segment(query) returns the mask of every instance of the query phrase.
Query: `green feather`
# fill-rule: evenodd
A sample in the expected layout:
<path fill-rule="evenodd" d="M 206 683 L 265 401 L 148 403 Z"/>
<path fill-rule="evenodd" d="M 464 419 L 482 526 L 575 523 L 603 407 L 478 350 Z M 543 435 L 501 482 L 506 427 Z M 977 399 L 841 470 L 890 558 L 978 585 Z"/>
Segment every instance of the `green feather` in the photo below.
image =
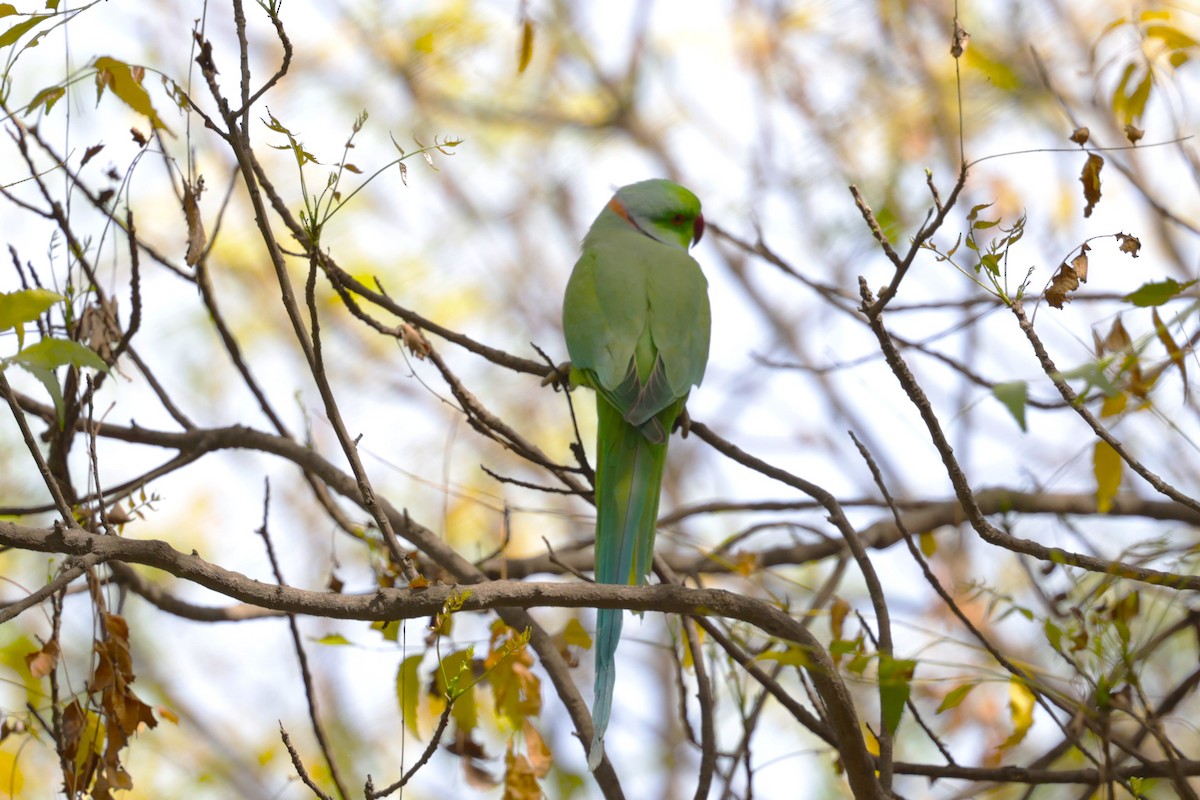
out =
<path fill-rule="evenodd" d="M 651 180 L 621 188 L 597 218 L 584 239 L 581 255 L 568 282 L 563 309 L 564 332 L 572 362 L 572 379 L 596 390 L 598 418 L 596 485 L 597 520 L 595 554 L 595 578 L 600 583 L 642 584 L 650 569 L 668 437 L 692 387 L 701 383 L 707 361 L 711 326 L 707 284 L 698 264 L 686 251 L 704 229 L 698 200 L 689 190 L 667 181 Z M 588 762 L 593 771 L 603 758 L 603 739 L 610 714 L 615 680 L 615 653 L 620 636 L 622 610 L 600 609 L 597 616 L 595 701 L 593 708 L 595 731 Z"/>

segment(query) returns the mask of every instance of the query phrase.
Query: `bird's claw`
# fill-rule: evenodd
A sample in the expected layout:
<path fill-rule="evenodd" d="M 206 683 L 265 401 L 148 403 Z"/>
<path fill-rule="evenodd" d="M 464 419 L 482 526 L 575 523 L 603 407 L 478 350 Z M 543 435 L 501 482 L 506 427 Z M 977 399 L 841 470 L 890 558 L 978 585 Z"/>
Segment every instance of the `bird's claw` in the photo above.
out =
<path fill-rule="evenodd" d="M 686 406 L 681 411 L 675 422 L 674 429 L 680 431 L 681 438 L 688 438 L 691 428 L 691 421 Z"/>
<path fill-rule="evenodd" d="M 566 389 L 570 389 L 570 377 L 572 366 L 570 361 L 564 361 L 545 375 L 540 384 L 542 386 L 553 385 L 560 386 Z"/>

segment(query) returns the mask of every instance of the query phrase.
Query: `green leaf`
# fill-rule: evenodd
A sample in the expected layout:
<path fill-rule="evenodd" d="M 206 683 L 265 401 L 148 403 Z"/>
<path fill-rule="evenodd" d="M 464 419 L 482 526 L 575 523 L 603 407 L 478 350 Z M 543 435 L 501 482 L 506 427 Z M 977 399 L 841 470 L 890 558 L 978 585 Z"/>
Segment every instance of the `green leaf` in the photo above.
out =
<path fill-rule="evenodd" d="M 1048 617 L 1043 624 L 1044 631 L 1047 641 L 1056 652 L 1062 652 L 1062 642 L 1063 632 L 1061 628 L 1050 619 Z"/>
<path fill-rule="evenodd" d="M 23 363 L 17 362 L 19 366 L 25 369 L 41 382 L 50 395 L 56 410 L 56 419 L 61 428 L 64 421 L 65 407 L 61 388 L 54 370 Z"/>
<path fill-rule="evenodd" d="M 170 131 L 158 115 L 145 88 L 141 84 L 140 76 L 141 68 L 137 68 L 139 74 L 135 78 L 134 67 L 126 63 L 107 56 L 100 56 L 92 64 L 96 68 L 97 96 L 98 102 L 106 86 L 123 102 L 133 110 L 149 119 L 154 128 Z"/>
<path fill-rule="evenodd" d="M 49 18 L 49 14 L 31 17 L 21 22 L 15 24 L 2 34 L 0 34 L 0 48 L 9 46 L 15 43 L 26 33 L 42 21 Z"/>
<path fill-rule="evenodd" d="M 17 14 L 17 10 L 11 3 L 0 3 L 0 18 Z"/>
<path fill-rule="evenodd" d="M 60 294 L 39 288 L 0 294 L 0 332 L 15 327 L 18 338 L 18 347 L 24 347 L 24 323 L 31 322 L 37 319 L 54 304 L 64 299 Z"/>
<path fill-rule="evenodd" d="M 1140 307 L 1148 307 L 1162 305 L 1196 283 L 1196 279 L 1181 284 L 1173 279 L 1164 280 L 1166 281 L 1146 283 L 1133 292 L 1125 296 L 1124 300 Z"/>
<path fill-rule="evenodd" d="M 977 273 L 980 268 L 984 268 L 989 273 L 998 277 L 1000 272 L 1000 256 L 996 253 L 988 253 L 981 256 L 980 264 L 976 269 Z"/>
<path fill-rule="evenodd" d="M 994 204 L 994 200 L 992 203 L 979 204 L 972 207 L 967 216 L 967 220 L 973 223 L 978 218 L 979 212 L 992 206 Z"/>
<path fill-rule="evenodd" d="M 424 657 L 422 653 L 407 658 L 402 661 L 397 673 L 396 684 L 397 697 L 404 723 L 415 737 L 420 738 L 418 711 L 418 704 L 422 690 L 418 672 L 419 667 Z"/>
<path fill-rule="evenodd" d="M 1023 381 L 1013 381 L 996 384 L 993 388 L 993 394 L 1007 409 L 1013 417 L 1023 432 L 1027 432 L 1026 414 L 1027 396 L 1027 383 Z"/>
<path fill-rule="evenodd" d="M 900 722 L 906 704 L 911 694 L 911 683 L 917 662 L 914 660 L 898 659 L 886 654 L 881 654 L 878 662 L 881 721 L 888 733 L 894 735 Z"/>
<path fill-rule="evenodd" d="M 940 714 L 946 711 L 954 708 L 961 704 L 966 697 L 978 684 L 976 683 L 967 683 L 956 687 L 946 694 L 934 713 Z"/>
<path fill-rule="evenodd" d="M 58 367 L 70 365 L 108 371 L 108 365 L 91 349 L 75 341 L 55 338 L 45 338 L 17 352 L 10 360 L 23 366 L 52 370 Z"/>

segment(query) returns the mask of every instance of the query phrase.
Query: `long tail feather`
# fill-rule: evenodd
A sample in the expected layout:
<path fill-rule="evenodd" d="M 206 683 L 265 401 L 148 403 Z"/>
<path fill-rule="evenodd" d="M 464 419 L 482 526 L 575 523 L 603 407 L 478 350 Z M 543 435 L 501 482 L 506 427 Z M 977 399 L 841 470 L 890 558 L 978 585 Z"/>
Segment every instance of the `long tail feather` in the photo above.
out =
<path fill-rule="evenodd" d="M 597 403 L 599 421 L 596 488 L 597 508 L 597 526 L 595 552 L 595 576 L 598 583 L 621 584 L 642 583 L 649 572 L 667 445 L 653 443 L 636 427 L 628 423 L 617 409 L 598 394 Z M 595 647 L 595 698 L 593 708 L 594 737 L 589 754 L 589 768 L 594 771 L 603 757 L 603 739 L 610 716 L 615 680 L 615 655 L 621 632 L 623 613 L 622 609 L 602 609 L 598 611 Z"/>

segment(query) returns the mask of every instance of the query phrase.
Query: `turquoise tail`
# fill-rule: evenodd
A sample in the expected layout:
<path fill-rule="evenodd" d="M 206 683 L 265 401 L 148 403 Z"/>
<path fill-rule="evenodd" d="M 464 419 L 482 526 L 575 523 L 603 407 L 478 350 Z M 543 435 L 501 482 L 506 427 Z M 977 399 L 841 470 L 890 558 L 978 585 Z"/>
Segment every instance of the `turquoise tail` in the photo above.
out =
<path fill-rule="evenodd" d="M 643 584 L 651 565 L 662 479 L 667 449 L 667 443 L 653 444 L 640 429 L 628 423 L 614 406 L 598 394 L 597 405 L 599 422 L 596 479 L 597 520 L 595 550 L 595 579 L 600 584 Z M 600 609 L 597 613 L 595 648 L 595 696 L 593 708 L 594 737 L 589 755 L 589 768 L 594 771 L 603 757 L 603 740 L 610 716 L 615 682 L 615 654 L 621 633 L 623 609 Z M 657 420 L 669 432 L 682 404 L 678 403 L 660 413 Z"/>

